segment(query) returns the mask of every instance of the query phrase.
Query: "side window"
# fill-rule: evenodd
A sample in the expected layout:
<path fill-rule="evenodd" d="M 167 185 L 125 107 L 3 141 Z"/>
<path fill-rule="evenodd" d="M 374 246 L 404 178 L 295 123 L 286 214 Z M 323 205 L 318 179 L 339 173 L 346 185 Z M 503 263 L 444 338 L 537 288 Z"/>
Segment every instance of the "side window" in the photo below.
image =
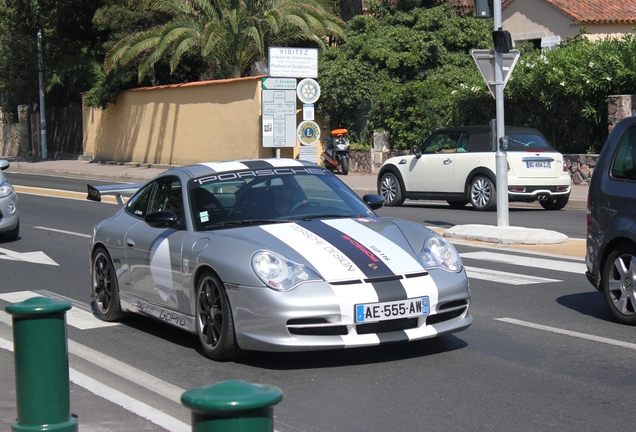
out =
<path fill-rule="evenodd" d="M 456 152 L 456 151 L 461 134 L 460 132 L 454 132 L 450 133 L 438 133 L 433 137 L 426 143 L 424 145 L 422 149 L 422 153 L 443 153 Z"/>
<path fill-rule="evenodd" d="M 157 186 L 149 202 L 148 213 L 166 210 L 172 211 L 179 217 L 181 217 L 183 205 L 182 190 L 180 181 L 177 178 L 171 177 L 156 180 Z"/>
<path fill-rule="evenodd" d="M 126 206 L 126 211 L 131 214 L 142 218 L 147 214 L 147 208 L 150 196 L 155 185 L 155 182 L 152 182 L 141 189 L 129 200 Z"/>
<path fill-rule="evenodd" d="M 458 144 L 457 150 L 458 154 L 460 152 L 469 152 L 470 150 L 470 142 L 469 135 L 467 134 L 462 134 Z"/>
<path fill-rule="evenodd" d="M 611 171 L 612 177 L 617 179 L 632 180 L 636 180 L 636 128 L 630 128 L 624 136 L 619 146 L 612 164 Z"/>

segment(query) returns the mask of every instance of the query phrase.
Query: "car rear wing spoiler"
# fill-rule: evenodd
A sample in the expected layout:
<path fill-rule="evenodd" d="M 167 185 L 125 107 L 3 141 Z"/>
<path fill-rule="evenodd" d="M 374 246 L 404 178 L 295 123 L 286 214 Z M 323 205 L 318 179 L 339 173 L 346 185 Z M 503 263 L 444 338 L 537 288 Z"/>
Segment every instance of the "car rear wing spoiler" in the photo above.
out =
<path fill-rule="evenodd" d="M 102 196 L 115 196 L 118 203 L 122 208 L 125 204 L 124 196 L 129 196 L 136 192 L 145 183 L 139 183 L 137 184 L 119 184 L 99 186 L 93 186 L 87 183 L 88 192 L 87 199 L 90 200 L 100 202 L 102 201 Z"/>

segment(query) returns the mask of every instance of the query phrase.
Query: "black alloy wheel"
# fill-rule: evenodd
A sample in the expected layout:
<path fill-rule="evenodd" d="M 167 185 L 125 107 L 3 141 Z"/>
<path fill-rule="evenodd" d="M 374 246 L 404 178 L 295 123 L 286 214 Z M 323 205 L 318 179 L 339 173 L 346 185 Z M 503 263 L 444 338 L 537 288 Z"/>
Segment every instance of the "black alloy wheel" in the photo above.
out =
<path fill-rule="evenodd" d="M 197 300 L 196 319 L 197 331 L 202 348 L 207 356 L 213 360 L 222 361 L 232 360 L 239 354 L 240 350 L 236 341 L 232 316 L 228 298 L 222 283 L 211 271 L 206 271 L 199 279 L 196 296 Z"/>
<path fill-rule="evenodd" d="M 102 247 L 98 247 L 93 254 L 92 263 L 92 294 L 96 312 L 102 320 L 111 322 L 115 321 L 119 321 L 124 317 L 124 313 L 120 307 L 118 283 L 113 265 L 110 257 L 107 251 Z"/>

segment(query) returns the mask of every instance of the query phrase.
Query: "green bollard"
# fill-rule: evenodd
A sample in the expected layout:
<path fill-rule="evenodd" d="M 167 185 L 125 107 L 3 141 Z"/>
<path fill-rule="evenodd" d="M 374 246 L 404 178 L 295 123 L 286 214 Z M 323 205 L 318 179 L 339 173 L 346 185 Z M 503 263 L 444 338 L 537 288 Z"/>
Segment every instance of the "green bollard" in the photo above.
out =
<path fill-rule="evenodd" d="M 199 387 L 184 392 L 181 397 L 182 404 L 192 410 L 192 432 L 237 432 L 241 431 L 258 432 L 273 432 L 273 406 L 282 400 L 282 391 L 278 388 L 270 385 L 260 384 L 254 384 L 242 381 L 230 380 L 207 386 Z"/>
<path fill-rule="evenodd" d="M 13 332 L 17 409 L 17 422 L 12 425 L 12 431 L 50 431 L 73 432 L 78 431 L 77 419 L 71 418 L 70 406 L 69 370 L 65 312 L 72 307 L 71 303 L 58 301 L 44 297 L 34 297 L 22 302 L 6 305 L 6 311 L 13 316 Z"/>

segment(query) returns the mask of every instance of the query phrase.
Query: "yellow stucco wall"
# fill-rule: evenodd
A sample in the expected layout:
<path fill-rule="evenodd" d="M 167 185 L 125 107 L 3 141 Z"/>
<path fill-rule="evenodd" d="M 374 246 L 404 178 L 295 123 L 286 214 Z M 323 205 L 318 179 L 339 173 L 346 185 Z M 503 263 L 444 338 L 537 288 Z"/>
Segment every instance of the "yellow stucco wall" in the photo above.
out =
<path fill-rule="evenodd" d="M 276 156 L 273 148 L 263 148 L 261 138 L 261 77 L 249 77 L 230 80 L 210 81 L 130 90 L 122 93 L 115 106 L 110 106 L 105 110 L 83 107 L 84 154 L 93 155 L 94 159 L 169 165 L 183 165 L 199 162 Z M 294 148 L 281 149 L 281 157 L 294 157 Z"/>
<path fill-rule="evenodd" d="M 619 38 L 622 34 L 633 32 L 631 25 L 615 25 L 601 24 L 597 25 L 587 24 L 578 24 L 573 20 L 544 1 L 540 0 L 515 0 L 502 10 L 502 28 L 509 31 L 512 36 L 520 34 L 545 33 L 545 36 L 560 36 L 563 41 L 569 36 L 578 36 L 580 27 L 585 27 L 588 33 L 588 38 L 593 40 L 610 36 Z"/>

